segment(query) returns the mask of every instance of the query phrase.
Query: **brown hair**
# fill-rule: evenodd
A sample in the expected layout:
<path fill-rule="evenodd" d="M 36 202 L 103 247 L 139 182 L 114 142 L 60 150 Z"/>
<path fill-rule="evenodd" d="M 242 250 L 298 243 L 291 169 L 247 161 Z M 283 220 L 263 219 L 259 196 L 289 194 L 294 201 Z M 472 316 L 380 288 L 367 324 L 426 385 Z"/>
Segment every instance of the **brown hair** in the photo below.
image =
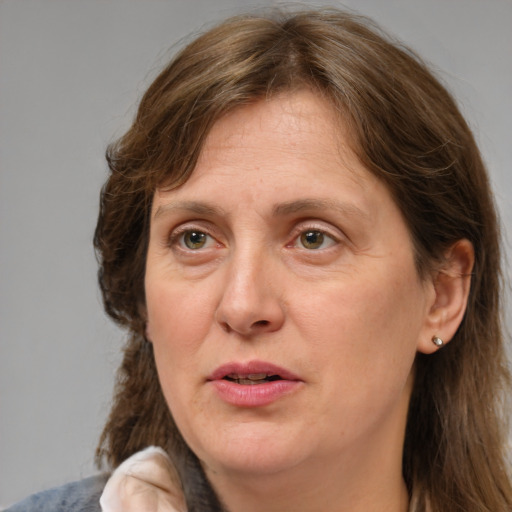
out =
<path fill-rule="evenodd" d="M 151 85 L 142 100 L 134 124 L 122 138 L 108 148 L 107 157 L 111 172 L 101 194 L 101 207 L 94 241 L 100 263 L 99 279 L 107 313 L 130 332 L 118 378 L 115 400 L 96 455 L 114 467 L 136 451 L 154 443 L 165 447 L 174 458 L 183 481 L 190 511 L 220 509 L 197 460 L 179 435 L 160 390 L 151 345 L 144 338 L 144 276 L 151 200 L 157 186 L 177 187 L 190 176 L 210 127 L 223 115 L 241 105 L 282 92 L 306 86 L 325 96 L 350 130 L 353 148 L 362 163 L 387 185 L 408 224 L 415 246 L 418 271 L 423 276 L 441 261 L 443 253 L 456 241 L 466 237 L 475 248 L 475 262 L 466 314 L 452 342 L 434 355 L 418 355 L 404 448 L 403 469 L 414 512 L 512 511 L 512 491 L 505 459 L 506 396 L 510 383 L 505 357 L 500 314 L 501 287 L 499 237 L 495 209 L 484 165 L 471 132 L 450 95 L 416 55 L 384 34 L 368 19 L 334 9 L 284 14 L 232 18 L 202 35 L 180 52 Z"/>

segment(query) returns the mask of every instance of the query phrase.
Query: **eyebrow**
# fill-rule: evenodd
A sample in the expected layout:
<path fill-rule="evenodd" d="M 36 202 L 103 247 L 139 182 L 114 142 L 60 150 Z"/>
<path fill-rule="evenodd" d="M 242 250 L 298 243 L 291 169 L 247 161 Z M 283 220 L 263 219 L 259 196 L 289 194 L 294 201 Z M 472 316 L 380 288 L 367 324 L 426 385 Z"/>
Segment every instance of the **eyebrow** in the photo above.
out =
<path fill-rule="evenodd" d="M 276 205 L 273 209 L 273 216 L 285 216 L 291 214 L 313 212 L 323 210 L 333 210 L 343 215 L 351 217 L 360 217 L 365 220 L 370 221 L 370 215 L 355 205 L 328 199 L 309 199 L 307 198 L 294 201 L 287 202 Z"/>
<path fill-rule="evenodd" d="M 194 213 L 198 215 L 217 216 L 224 216 L 225 212 L 222 208 L 206 203 L 194 201 L 180 201 L 178 202 L 165 204 L 158 206 L 153 217 L 155 219 L 166 214 L 178 212 Z"/>

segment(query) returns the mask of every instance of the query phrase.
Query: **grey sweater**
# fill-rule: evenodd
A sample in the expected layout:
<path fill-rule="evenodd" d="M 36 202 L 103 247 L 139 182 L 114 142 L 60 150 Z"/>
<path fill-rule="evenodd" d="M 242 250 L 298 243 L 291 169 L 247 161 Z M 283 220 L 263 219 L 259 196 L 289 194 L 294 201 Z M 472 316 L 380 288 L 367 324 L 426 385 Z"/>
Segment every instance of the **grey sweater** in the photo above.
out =
<path fill-rule="evenodd" d="M 98 475 L 80 481 L 67 484 L 63 486 L 48 490 L 35 494 L 8 508 L 5 512 L 101 512 L 99 500 L 108 479 L 109 475 Z"/>

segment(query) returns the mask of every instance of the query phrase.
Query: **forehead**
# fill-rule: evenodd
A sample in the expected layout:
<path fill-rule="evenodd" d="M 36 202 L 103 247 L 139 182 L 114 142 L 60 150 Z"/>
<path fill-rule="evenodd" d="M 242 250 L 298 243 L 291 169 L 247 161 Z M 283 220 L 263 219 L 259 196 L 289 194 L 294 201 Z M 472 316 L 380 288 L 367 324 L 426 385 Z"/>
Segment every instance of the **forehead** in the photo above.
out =
<path fill-rule="evenodd" d="M 321 96 L 308 90 L 293 93 L 283 94 L 236 109 L 216 122 L 209 134 L 199 158 L 197 169 L 201 169 L 211 158 L 221 160 L 225 155 L 228 160 L 231 153 L 243 151 L 259 153 L 263 150 L 279 160 L 279 153 L 288 158 L 294 155 L 297 159 L 306 156 L 318 159 L 320 164 L 324 156 L 339 158 L 341 164 L 343 158 L 352 153 L 348 146 L 348 137 L 340 117 L 334 113 L 332 106 Z"/>
<path fill-rule="evenodd" d="M 304 203 L 313 201 L 317 204 L 345 203 L 343 208 L 365 212 L 366 218 L 374 217 L 383 198 L 389 201 L 390 197 L 384 184 L 362 165 L 350 147 L 350 138 L 340 116 L 322 96 L 309 90 L 302 90 L 297 92 L 279 95 L 238 108 L 223 117 L 215 123 L 206 139 L 194 170 L 186 182 L 177 188 L 157 190 L 153 202 L 153 213 L 174 209 L 172 203 L 187 201 L 211 205 L 215 202 L 218 212 L 225 207 L 239 213 L 249 209 L 262 213 L 275 211 L 279 204 Z"/>
<path fill-rule="evenodd" d="M 346 172 L 346 177 L 362 185 L 369 174 L 359 162 L 351 147 L 351 138 L 341 116 L 321 94 L 308 90 L 302 90 L 294 93 L 284 93 L 239 107 L 216 121 L 205 140 L 196 165 L 186 183 L 185 188 L 209 175 L 229 172 L 233 175 L 246 175 L 251 171 L 259 172 L 262 179 L 274 177 L 277 170 L 291 179 L 297 178 L 299 167 L 303 171 L 306 163 L 312 175 L 320 175 L 325 168 L 335 165 Z"/>

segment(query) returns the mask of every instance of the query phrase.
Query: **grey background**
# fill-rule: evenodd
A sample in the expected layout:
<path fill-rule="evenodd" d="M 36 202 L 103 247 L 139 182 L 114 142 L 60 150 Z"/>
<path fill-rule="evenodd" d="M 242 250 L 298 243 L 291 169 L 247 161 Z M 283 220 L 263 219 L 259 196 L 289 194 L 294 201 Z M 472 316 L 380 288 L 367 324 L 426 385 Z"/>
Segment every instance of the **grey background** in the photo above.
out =
<path fill-rule="evenodd" d="M 274 2 L 212 0 L 0 0 L 0 483 L 0 505 L 7 505 L 31 492 L 92 474 L 94 447 L 109 408 L 114 373 L 124 335 L 105 319 L 96 285 L 96 266 L 91 241 L 97 213 L 98 193 L 106 172 L 103 155 L 106 144 L 126 129 L 134 113 L 137 100 L 171 53 L 168 49 L 181 38 L 231 14 Z M 343 4 L 371 16 L 429 60 L 455 93 L 479 141 L 497 193 L 507 239 L 511 240 L 512 208 L 512 140 L 512 0 L 352 0 Z M 312 3 L 342 5 L 327 1 Z"/>

